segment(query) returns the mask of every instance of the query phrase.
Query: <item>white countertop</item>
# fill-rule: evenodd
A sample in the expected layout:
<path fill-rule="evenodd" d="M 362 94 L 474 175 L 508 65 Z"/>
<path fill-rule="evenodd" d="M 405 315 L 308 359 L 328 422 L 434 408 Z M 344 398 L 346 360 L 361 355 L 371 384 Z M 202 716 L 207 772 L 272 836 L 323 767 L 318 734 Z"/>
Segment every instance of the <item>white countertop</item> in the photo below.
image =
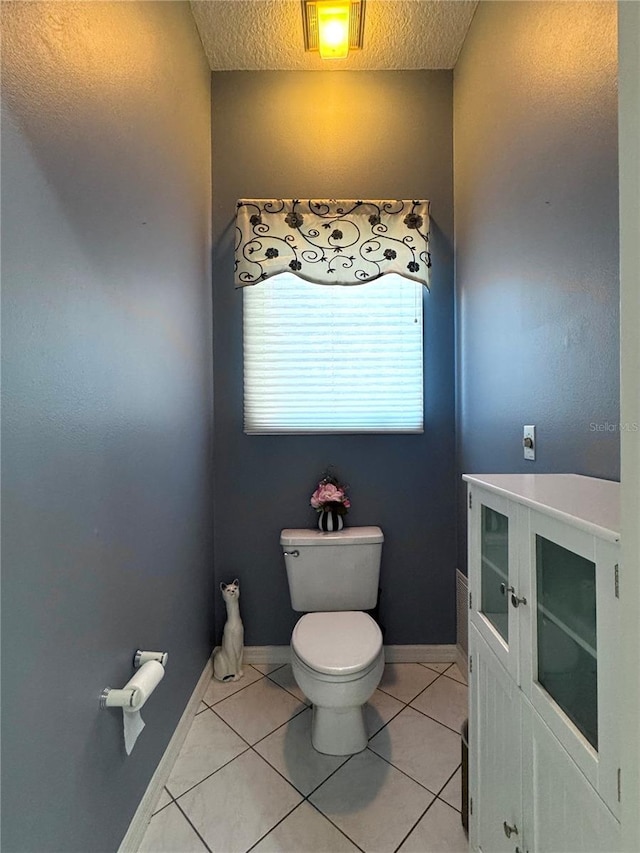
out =
<path fill-rule="evenodd" d="M 464 474 L 463 479 L 469 483 L 483 488 L 544 513 L 568 522 L 597 536 L 615 542 L 619 541 L 620 519 L 620 483 L 574 474 Z"/>

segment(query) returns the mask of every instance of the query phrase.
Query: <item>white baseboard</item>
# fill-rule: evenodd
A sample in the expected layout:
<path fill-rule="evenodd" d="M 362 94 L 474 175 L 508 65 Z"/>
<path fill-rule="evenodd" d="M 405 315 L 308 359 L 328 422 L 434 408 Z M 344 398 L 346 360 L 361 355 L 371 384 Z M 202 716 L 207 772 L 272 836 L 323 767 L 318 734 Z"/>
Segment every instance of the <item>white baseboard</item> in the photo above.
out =
<path fill-rule="evenodd" d="M 385 660 L 390 663 L 409 662 L 453 662 L 457 660 L 457 647 L 453 645 L 391 645 L 385 647 Z M 243 661 L 249 664 L 269 664 L 288 663 L 290 659 L 290 646 L 249 646 L 244 649 Z"/>
<path fill-rule="evenodd" d="M 290 662 L 290 645 L 277 645 L 271 646 L 267 645 L 265 646 L 245 646 L 243 656 L 243 662 L 250 664 L 277 664 Z"/>
<path fill-rule="evenodd" d="M 166 783 L 198 709 L 201 700 L 213 675 L 212 657 L 210 657 L 188 702 L 171 739 L 151 779 L 117 853 L 137 853 L 162 789 Z"/>
<path fill-rule="evenodd" d="M 385 659 L 386 663 L 406 663 L 410 662 L 425 663 L 441 663 L 454 662 L 456 659 L 456 646 L 447 644 L 438 644 L 436 645 L 389 645 L 384 647 Z"/>

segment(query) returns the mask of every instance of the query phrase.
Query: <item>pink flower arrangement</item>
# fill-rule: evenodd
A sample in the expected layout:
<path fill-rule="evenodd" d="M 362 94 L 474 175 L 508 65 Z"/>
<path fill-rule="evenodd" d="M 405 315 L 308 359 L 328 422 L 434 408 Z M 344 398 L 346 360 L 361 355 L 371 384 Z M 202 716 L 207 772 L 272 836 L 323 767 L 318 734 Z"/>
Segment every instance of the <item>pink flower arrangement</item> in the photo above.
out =
<path fill-rule="evenodd" d="M 339 483 L 333 476 L 326 475 L 319 483 L 310 500 L 311 506 L 319 512 L 323 510 L 332 510 L 341 515 L 346 514 L 351 505 L 349 499 L 346 494 L 346 488 Z"/>

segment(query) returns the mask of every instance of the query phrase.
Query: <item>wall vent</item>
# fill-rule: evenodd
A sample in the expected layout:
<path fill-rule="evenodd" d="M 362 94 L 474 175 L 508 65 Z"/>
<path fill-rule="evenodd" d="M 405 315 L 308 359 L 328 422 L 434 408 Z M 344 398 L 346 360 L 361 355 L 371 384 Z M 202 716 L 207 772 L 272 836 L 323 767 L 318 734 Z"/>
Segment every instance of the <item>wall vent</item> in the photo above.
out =
<path fill-rule="evenodd" d="M 467 656 L 468 654 L 468 584 L 467 577 L 457 569 L 456 571 L 456 642 L 459 649 Z"/>

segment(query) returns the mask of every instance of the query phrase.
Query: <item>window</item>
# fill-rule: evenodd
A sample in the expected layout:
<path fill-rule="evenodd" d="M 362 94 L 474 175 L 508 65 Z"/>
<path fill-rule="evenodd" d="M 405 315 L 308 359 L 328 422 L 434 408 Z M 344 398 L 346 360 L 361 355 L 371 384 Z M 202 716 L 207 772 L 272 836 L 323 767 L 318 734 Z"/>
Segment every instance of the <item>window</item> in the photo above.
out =
<path fill-rule="evenodd" d="M 285 273 L 243 289 L 244 329 L 244 431 L 249 434 L 298 433 L 418 433 L 423 431 L 423 340 L 422 311 L 423 285 L 390 273 L 373 282 L 351 286 L 317 285 Z"/>

